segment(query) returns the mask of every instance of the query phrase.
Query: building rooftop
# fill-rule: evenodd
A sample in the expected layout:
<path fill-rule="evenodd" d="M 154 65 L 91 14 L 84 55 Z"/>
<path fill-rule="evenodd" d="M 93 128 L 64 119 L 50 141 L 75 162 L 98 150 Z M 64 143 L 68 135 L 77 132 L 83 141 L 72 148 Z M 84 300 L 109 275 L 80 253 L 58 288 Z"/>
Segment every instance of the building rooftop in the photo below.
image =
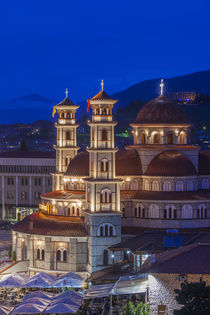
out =
<path fill-rule="evenodd" d="M 0 152 L 0 158 L 28 158 L 39 159 L 43 159 L 47 158 L 48 159 L 55 159 L 56 157 L 55 151 L 48 151 L 44 152 L 34 151 L 7 151 L 3 152 Z"/>
<path fill-rule="evenodd" d="M 13 231 L 30 234 L 40 235 L 53 236 L 69 236 L 79 237 L 86 236 L 85 226 L 84 223 L 84 219 L 79 217 L 71 217 L 50 215 L 44 214 L 40 212 L 36 212 L 26 217 L 21 221 L 15 224 L 12 228 Z"/>
<path fill-rule="evenodd" d="M 181 274 L 210 274 L 210 243 L 195 243 L 190 245 L 179 248 L 161 253 L 155 255 L 155 261 L 157 262 L 151 263 L 150 258 L 143 264 L 141 272 L 144 273 L 148 273 Z"/>
<path fill-rule="evenodd" d="M 79 199 L 84 196 L 85 196 L 85 191 L 77 191 L 61 190 L 57 190 L 55 191 L 49 192 L 41 195 L 41 197 L 48 199 L 67 199 L 65 200 L 74 199 Z"/>

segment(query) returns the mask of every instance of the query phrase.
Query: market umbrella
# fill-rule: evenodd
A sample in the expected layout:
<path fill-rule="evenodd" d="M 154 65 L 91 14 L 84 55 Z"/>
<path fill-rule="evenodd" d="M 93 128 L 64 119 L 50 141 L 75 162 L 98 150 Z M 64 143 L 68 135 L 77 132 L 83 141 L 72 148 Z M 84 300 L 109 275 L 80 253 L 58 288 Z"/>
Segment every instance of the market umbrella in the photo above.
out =
<path fill-rule="evenodd" d="M 31 297 L 33 298 L 29 298 L 23 301 L 21 304 L 27 304 L 31 303 L 29 304 L 41 305 L 45 306 L 45 307 L 49 305 L 50 301 L 51 300 L 37 297 Z"/>
<path fill-rule="evenodd" d="M 72 305 L 61 303 L 55 303 L 57 304 L 49 305 L 44 312 L 45 313 L 49 314 L 56 313 L 64 314 L 69 313 L 76 313 L 78 311 L 79 307 L 79 306 Z"/>
<path fill-rule="evenodd" d="M 0 282 L 0 287 L 21 287 L 26 281 L 30 277 L 24 274 L 19 274 L 14 272 L 8 275 L 3 276 Z"/>
<path fill-rule="evenodd" d="M 24 301 L 35 297 L 46 299 L 51 300 L 49 299 L 53 298 L 54 294 L 47 292 L 42 291 L 38 290 L 40 291 L 35 291 L 26 295 L 24 298 Z"/>
<path fill-rule="evenodd" d="M 83 297 L 82 299 L 81 293 L 80 295 L 79 293 L 69 290 L 62 293 L 56 295 L 52 300 L 51 304 L 54 304 L 60 302 L 67 304 L 81 305 L 82 301 Z"/>
<path fill-rule="evenodd" d="M 53 287 L 58 287 L 56 288 L 65 287 L 81 288 L 84 281 L 84 278 L 72 272 L 70 272 L 66 274 L 61 276 L 53 283 Z"/>
<path fill-rule="evenodd" d="M 43 313 L 47 306 L 34 304 L 28 303 L 29 304 L 21 303 L 15 307 L 11 313 L 11 315 L 20 314 L 32 314 Z"/>
<path fill-rule="evenodd" d="M 48 288 L 52 287 L 52 284 L 55 278 L 50 275 L 47 274 L 43 272 L 39 272 L 41 273 L 35 275 L 31 278 L 25 283 L 24 287 L 39 288 Z"/>
<path fill-rule="evenodd" d="M 13 307 L 8 306 L 0 305 L 0 315 L 2 315 L 9 314 L 13 308 Z"/>

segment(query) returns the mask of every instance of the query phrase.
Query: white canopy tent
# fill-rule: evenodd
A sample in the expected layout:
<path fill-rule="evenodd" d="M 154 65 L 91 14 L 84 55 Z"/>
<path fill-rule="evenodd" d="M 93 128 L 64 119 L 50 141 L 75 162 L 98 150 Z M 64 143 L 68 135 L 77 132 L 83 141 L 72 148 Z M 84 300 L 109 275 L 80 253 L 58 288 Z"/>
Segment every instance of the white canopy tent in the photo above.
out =
<path fill-rule="evenodd" d="M 60 302 L 67 304 L 78 305 L 76 306 L 81 306 L 82 300 L 83 299 L 82 295 L 76 292 L 68 290 L 68 291 L 61 293 L 55 296 L 52 300 L 51 304 L 54 304 Z"/>
<path fill-rule="evenodd" d="M 23 305 L 24 304 L 29 304 L 27 303 L 38 305 L 42 305 L 46 307 L 49 305 L 50 301 L 51 300 L 37 297 L 32 297 L 32 298 L 24 300 L 21 304 Z"/>
<path fill-rule="evenodd" d="M 143 275 L 136 275 L 132 276 L 123 276 L 119 278 L 119 280 L 115 283 L 101 285 L 97 285 L 93 286 L 86 292 L 85 299 L 89 299 L 98 298 L 104 297 L 112 295 L 127 295 L 132 294 L 145 293 L 147 289 L 147 278 Z"/>
<path fill-rule="evenodd" d="M 29 288 L 51 288 L 55 279 L 55 277 L 48 274 L 44 272 L 41 272 L 35 275 L 26 282 L 23 286 Z"/>

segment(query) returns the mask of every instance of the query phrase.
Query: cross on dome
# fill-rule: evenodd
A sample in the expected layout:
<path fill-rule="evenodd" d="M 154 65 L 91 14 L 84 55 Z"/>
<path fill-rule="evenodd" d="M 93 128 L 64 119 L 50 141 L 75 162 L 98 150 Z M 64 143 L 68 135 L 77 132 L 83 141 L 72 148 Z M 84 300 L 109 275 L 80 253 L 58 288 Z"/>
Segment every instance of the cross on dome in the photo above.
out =
<path fill-rule="evenodd" d="M 68 98 L 68 88 L 67 87 L 65 92 L 66 94 L 66 98 Z"/>
<path fill-rule="evenodd" d="M 104 88 L 104 80 L 102 78 L 101 83 L 101 89 L 103 92 Z"/>
<path fill-rule="evenodd" d="M 164 79 L 161 79 L 160 88 L 161 88 L 160 91 L 160 95 L 163 96 L 164 83 Z"/>

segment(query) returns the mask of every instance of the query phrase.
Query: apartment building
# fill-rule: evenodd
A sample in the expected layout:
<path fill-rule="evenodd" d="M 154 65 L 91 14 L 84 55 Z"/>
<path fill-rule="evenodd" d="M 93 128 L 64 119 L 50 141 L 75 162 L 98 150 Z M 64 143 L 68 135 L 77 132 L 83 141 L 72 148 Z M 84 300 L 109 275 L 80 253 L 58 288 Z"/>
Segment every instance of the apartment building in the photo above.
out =
<path fill-rule="evenodd" d="M 38 210 L 38 206 L 40 199 L 40 194 L 46 193 L 52 191 L 52 186 L 51 173 L 55 172 L 55 152 L 36 152 L 14 151 L 0 153 L 0 214 L 2 219 L 16 220 L 21 219 L 25 216 Z"/>

